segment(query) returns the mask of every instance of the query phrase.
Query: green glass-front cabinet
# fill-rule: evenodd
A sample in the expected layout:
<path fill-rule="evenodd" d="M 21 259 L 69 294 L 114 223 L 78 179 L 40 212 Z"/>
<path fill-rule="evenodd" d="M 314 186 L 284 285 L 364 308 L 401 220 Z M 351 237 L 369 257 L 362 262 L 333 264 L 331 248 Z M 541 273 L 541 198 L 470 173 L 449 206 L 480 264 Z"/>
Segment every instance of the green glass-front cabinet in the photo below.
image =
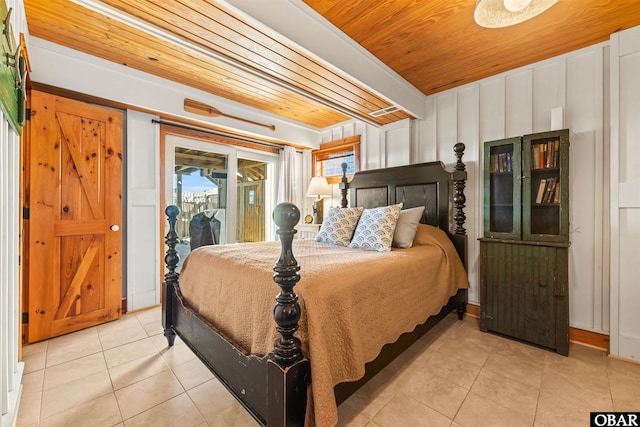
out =
<path fill-rule="evenodd" d="M 484 236 L 481 240 L 480 283 L 481 315 L 480 326 L 483 331 L 494 331 L 546 347 L 567 356 L 569 339 L 568 288 L 569 207 L 569 130 L 560 130 L 486 142 L 484 146 Z"/>

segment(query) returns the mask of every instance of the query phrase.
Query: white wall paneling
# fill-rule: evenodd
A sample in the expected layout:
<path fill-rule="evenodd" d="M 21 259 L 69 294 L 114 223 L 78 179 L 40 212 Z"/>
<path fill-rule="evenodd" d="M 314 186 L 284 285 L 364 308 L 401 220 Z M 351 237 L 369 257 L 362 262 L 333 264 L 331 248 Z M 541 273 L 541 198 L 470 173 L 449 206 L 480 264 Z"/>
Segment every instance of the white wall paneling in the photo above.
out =
<path fill-rule="evenodd" d="M 533 69 L 526 69 L 519 72 L 515 72 L 504 77 L 505 81 L 505 134 L 510 136 L 527 134 L 532 132 L 533 110 L 533 101 L 535 90 L 533 83 Z"/>
<path fill-rule="evenodd" d="M 467 216 L 466 226 L 469 238 L 469 276 L 471 284 L 469 299 L 471 303 L 479 304 L 479 284 L 477 260 L 479 251 L 477 239 L 482 236 L 483 225 L 482 150 L 485 141 L 551 130 L 551 110 L 562 108 L 564 115 L 564 125 L 571 130 L 571 206 L 572 244 L 570 250 L 570 326 L 608 334 L 608 279 L 604 273 L 608 270 L 607 234 L 602 225 L 605 218 L 603 204 L 607 199 L 605 153 L 607 144 L 605 112 L 608 107 L 608 84 L 605 80 L 605 71 L 608 67 L 608 43 L 602 43 L 584 49 L 514 70 L 464 86 L 427 97 L 425 103 L 426 118 L 414 123 L 415 131 L 406 134 L 407 142 L 393 142 L 407 148 L 410 159 L 404 163 L 440 160 L 450 165 L 456 160 L 451 148 L 457 142 L 463 142 L 467 147 L 464 158 L 469 175 L 465 193 L 467 200 L 465 212 Z M 364 170 L 397 163 L 396 152 L 391 152 L 375 138 L 369 137 L 363 141 L 366 158 Z M 420 141 L 411 141 L 411 137 L 417 137 Z"/>
<path fill-rule="evenodd" d="M 0 112 L 0 201 L 0 270 L 0 427 L 15 426 L 22 387 L 21 380 L 24 369 L 24 363 L 18 361 L 20 338 L 20 315 L 21 311 L 20 296 L 20 280 L 19 267 L 21 202 L 20 197 L 20 156 L 21 144 L 20 137 L 5 119 L 4 114 Z M 21 0 L 6 0 L 7 9 L 13 9 L 10 23 L 16 36 L 23 32 L 26 36 L 27 44 L 29 40 L 23 4 Z"/>
<path fill-rule="evenodd" d="M 515 70 L 430 97 L 437 97 L 434 125 L 448 128 L 425 132 L 438 137 L 436 141 L 421 141 L 421 144 L 436 144 L 438 156 L 448 162 L 451 158 L 447 150 L 457 141 L 464 142 L 467 147 L 464 159 L 470 174 L 466 192 L 470 258 L 469 274 L 471 283 L 470 302 L 479 303 L 477 267 L 477 238 L 482 237 L 483 223 L 482 152 L 485 141 L 551 130 L 551 109 L 562 107 L 566 113 L 565 125 L 574 131 L 572 144 L 581 144 L 580 152 L 570 162 L 589 162 L 585 169 L 592 171 L 588 179 L 581 181 L 582 175 L 572 176 L 571 195 L 571 216 L 580 222 L 580 235 L 572 245 L 570 251 L 571 264 L 583 275 L 570 275 L 570 299 L 578 302 L 571 307 L 570 325 L 606 333 L 602 323 L 593 320 L 595 312 L 602 319 L 602 289 L 605 285 L 601 279 L 594 280 L 594 270 L 601 273 L 605 255 L 600 247 L 595 247 L 593 242 L 602 242 L 601 214 L 598 218 L 594 213 L 602 210 L 603 167 L 602 150 L 603 121 L 602 117 L 604 84 L 602 70 L 605 66 L 602 52 L 606 45 L 601 44 Z M 585 136 L 576 133 L 573 128 L 573 120 L 580 132 L 588 132 Z M 457 112 L 455 119 L 449 119 L 453 106 Z M 574 111 L 575 104 L 581 105 L 580 110 Z M 596 307 L 594 300 L 600 301 Z"/>
<path fill-rule="evenodd" d="M 411 152 L 411 140 L 413 133 L 411 119 L 406 119 L 401 121 L 395 122 L 381 127 L 380 132 L 381 139 L 380 139 L 382 150 L 384 154 L 382 165 L 381 167 L 392 167 L 410 164 Z"/>
<path fill-rule="evenodd" d="M 640 361 L 640 312 L 637 305 L 640 300 L 640 290 L 637 266 L 640 244 L 640 175 L 640 78 L 640 26 L 634 28 L 613 34 L 611 38 L 611 126 L 610 179 L 611 202 L 610 217 L 610 248 L 611 260 L 610 279 L 611 299 L 610 336 L 610 350 L 612 354 Z"/>
<path fill-rule="evenodd" d="M 127 213 L 126 231 L 127 287 L 126 292 L 128 309 L 133 310 L 152 306 L 160 303 L 159 285 L 162 280 L 160 276 L 160 261 L 159 257 L 161 241 L 160 231 L 160 158 L 159 125 L 151 123 L 153 119 L 158 117 L 149 114 L 132 111 L 127 111 L 127 136 L 126 149 L 127 189 L 126 193 Z"/>

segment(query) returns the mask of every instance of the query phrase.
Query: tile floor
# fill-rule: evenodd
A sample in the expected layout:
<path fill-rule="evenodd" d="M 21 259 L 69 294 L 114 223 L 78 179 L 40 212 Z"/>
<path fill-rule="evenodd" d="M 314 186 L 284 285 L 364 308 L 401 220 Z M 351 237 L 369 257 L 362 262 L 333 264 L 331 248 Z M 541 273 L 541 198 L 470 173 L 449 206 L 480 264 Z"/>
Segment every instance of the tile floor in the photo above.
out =
<path fill-rule="evenodd" d="M 339 407 L 341 426 L 389 427 L 394 426 L 588 426 L 590 411 L 640 411 L 640 366 L 608 357 L 604 352 L 573 344 L 568 358 L 545 350 L 479 331 L 476 319 L 468 317 L 462 322 L 451 315 Z M 168 349 L 160 324 L 160 308 L 128 314 L 117 321 L 25 347 L 23 352 L 25 364 L 24 386 L 18 418 L 18 427 L 29 426 L 256 426 L 255 422 L 182 342 Z"/>

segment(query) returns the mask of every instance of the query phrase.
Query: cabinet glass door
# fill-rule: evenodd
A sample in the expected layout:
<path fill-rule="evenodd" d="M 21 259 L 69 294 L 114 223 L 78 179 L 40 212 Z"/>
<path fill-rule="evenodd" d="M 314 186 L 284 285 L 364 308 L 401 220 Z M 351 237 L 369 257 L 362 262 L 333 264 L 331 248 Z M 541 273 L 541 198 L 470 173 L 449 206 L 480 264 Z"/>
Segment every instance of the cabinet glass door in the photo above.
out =
<path fill-rule="evenodd" d="M 566 242 L 568 238 L 568 150 L 569 145 L 568 130 L 524 135 L 523 140 L 524 165 L 523 196 L 523 240 Z"/>
<path fill-rule="evenodd" d="M 521 141 L 519 137 L 495 141 L 489 141 L 484 144 L 484 178 L 485 182 L 484 209 L 484 237 L 511 239 L 520 239 L 521 211 L 520 197 L 521 153 Z"/>

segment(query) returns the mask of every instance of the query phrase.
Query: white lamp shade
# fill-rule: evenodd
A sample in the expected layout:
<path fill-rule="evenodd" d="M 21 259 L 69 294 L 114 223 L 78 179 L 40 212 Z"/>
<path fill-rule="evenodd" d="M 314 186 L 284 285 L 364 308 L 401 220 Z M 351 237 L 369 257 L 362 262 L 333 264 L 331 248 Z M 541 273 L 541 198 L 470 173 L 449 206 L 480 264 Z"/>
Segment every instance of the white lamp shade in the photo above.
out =
<path fill-rule="evenodd" d="M 500 28 L 509 26 L 523 22 L 540 14 L 556 4 L 559 0 L 477 0 L 474 16 L 475 22 L 482 27 L 491 28 Z"/>
<path fill-rule="evenodd" d="M 321 198 L 321 196 L 331 196 L 331 188 L 327 181 L 325 177 L 313 177 L 309 185 L 307 192 L 307 197 L 316 197 Z"/>

